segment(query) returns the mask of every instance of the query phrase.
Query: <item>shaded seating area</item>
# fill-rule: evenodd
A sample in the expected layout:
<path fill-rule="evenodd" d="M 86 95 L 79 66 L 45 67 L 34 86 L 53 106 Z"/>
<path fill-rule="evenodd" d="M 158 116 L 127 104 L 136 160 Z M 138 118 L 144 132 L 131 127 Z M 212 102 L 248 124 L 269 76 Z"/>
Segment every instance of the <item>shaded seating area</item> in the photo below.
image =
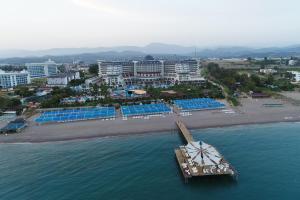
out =
<path fill-rule="evenodd" d="M 161 103 L 157 104 L 151 104 L 139 105 L 123 106 L 122 105 L 121 110 L 123 117 L 137 116 L 148 115 L 154 115 L 166 113 L 170 113 L 172 112 L 170 108 L 165 104 Z"/>
<path fill-rule="evenodd" d="M 23 129 L 27 127 L 27 122 L 23 118 L 19 118 L 10 122 L 4 127 L 0 129 L 0 133 L 2 134 L 17 133 L 21 132 Z"/>
<path fill-rule="evenodd" d="M 97 119 L 104 119 L 115 118 L 116 116 L 116 111 L 114 107 L 95 107 L 91 108 L 84 108 L 72 109 L 58 110 L 46 111 L 41 114 L 35 121 L 41 124 L 45 123 L 66 122 Z"/>
<path fill-rule="evenodd" d="M 183 111 L 203 110 L 210 110 L 224 108 L 225 106 L 225 104 L 219 102 L 213 99 L 209 98 L 196 98 L 194 99 L 175 100 L 173 102 L 176 107 Z"/>

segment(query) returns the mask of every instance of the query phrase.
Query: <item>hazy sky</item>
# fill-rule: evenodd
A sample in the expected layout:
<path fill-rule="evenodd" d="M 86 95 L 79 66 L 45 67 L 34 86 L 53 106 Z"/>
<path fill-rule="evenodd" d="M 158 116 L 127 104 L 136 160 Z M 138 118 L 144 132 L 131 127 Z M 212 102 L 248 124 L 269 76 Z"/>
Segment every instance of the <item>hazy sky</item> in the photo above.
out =
<path fill-rule="evenodd" d="M 152 42 L 159 42 L 184 45 L 195 45 L 200 47 L 230 45 L 263 46 L 280 46 L 294 44 L 300 44 L 300 0 L 294 0 L 165 0 L 0 0 L 0 49 L 42 49 L 58 47 L 95 47 L 104 46 L 135 45 L 142 46 Z"/>

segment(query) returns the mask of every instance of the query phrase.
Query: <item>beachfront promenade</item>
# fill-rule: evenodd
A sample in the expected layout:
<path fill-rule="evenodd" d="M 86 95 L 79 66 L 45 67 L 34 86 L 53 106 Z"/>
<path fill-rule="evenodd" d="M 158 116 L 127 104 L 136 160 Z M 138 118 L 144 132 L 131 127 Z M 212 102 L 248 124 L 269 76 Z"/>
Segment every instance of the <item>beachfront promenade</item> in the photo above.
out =
<path fill-rule="evenodd" d="M 175 154 L 180 168 L 185 179 L 194 177 L 211 176 L 222 176 L 224 175 L 235 176 L 236 172 L 229 162 L 226 161 L 224 157 L 220 154 L 216 148 L 201 141 L 195 141 L 192 135 L 186 127 L 182 121 L 178 120 L 176 122 L 179 132 L 183 137 L 187 144 L 184 146 L 180 146 L 180 148 L 175 150 Z"/>

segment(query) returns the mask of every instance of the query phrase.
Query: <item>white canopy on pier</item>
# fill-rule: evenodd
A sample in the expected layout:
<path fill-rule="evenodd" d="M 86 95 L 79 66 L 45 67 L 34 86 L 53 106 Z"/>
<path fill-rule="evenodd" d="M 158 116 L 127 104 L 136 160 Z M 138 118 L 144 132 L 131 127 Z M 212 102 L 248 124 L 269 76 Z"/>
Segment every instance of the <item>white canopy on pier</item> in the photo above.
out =
<path fill-rule="evenodd" d="M 212 146 L 201 141 L 199 142 L 191 142 L 187 145 L 185 147 L 188 153 L 192 160 L 201 166 L 207 166 L 216 165 L 220 164 L 222 157 L 218 151 Z"/>

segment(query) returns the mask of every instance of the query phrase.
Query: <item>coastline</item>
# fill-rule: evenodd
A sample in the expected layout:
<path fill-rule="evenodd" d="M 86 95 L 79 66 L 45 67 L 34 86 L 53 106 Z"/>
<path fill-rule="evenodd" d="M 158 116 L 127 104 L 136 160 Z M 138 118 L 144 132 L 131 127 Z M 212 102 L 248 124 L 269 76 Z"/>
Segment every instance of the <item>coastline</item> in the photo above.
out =
<path fill-rule="evenodd" d="M 0 145 L 3 144 L 32 144 L 53 143 L 60 142 L 77 141 L 81 141 L 94 139 L 107 138 L 118 138 L 132 136 L 141 136 L 149 134 L 153 135 L 164 134 L 168 132 L 174 131 L 174 129 L 168 129 L 164 130 L 159 130 L 148 132 L 140 132 L 122 133 L 108 134 L 104 134 L 92 136 L 82 136 L 66 138 L 61 138 L 42 140 L 44 139 L 38 140 L 40 139 L 26 140 L 23 141 L 21 140 L 4 141 L 0 141 Z M 189 128 L 191 131 L 207 129 L 214 128 L 225 128 L 242 126 L 253 125 L 275 124 L 280 123 L 296 123 L 300 122 L 300 118 L 299 120 L 278 121 L 263 122 L 251 123 L 253 122 L 247 123 L 233 124 L 229 125 L 209 126 L 199 128 L 195 127 L 193 128 Z"/>
<path fill-rule="evenodd" d="M 5 135 L 0 135 L 0 144 L 33 143 L 42 143 L 66 141 L 77 140 L 84 140 L 107 137 L 119 137 L 131 135 L 159 134 L 165 132 L 176 131 L 175 119 L 181 119 L 189 129 L 193 130 L 197 129 L 218 128 L 245 125 L 263 124 L 287 122 L 300 122 L 300 107 L 285 103 L 284 107 L 274 108 L 268 108 L 260 106 L 266 102 L 275 101 L 279 100 L 252 100 L 246 99 L 242 107 L 234 108 L 227 107 L 226 109 L 230 109 L 234 111 L 234 113 L 229 113 L 224 110 L 198 111 L 192 112 L 190 116 L 179 116 L 174 113 L 169 115 L 156 117 L 151 117 L 148 119 L 134 119 L 122 120 L 122 118 L 118 118 L 115 120 L 101 120 L 83 121 L 68 123 L 63 123 L 43 125 L 38 126 L 33 121 L 29 121 L 29 127 L 19 134 Z"/>

